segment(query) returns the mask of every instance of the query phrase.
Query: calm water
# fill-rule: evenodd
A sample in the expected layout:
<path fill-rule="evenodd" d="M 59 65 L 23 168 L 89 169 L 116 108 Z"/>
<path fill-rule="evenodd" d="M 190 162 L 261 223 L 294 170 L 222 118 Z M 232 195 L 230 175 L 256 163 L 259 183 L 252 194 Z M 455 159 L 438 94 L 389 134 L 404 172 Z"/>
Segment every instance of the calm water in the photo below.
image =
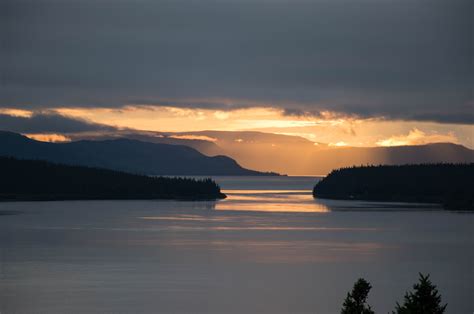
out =
<path fill-rule="evenodd" d="M 337 313 L 347 292 L 357 278 L 364 277 L 374 285 L 369 299 L 377 313 L 388 313 L 416 280 L 418 272 L 430 273 L 448 304 L 448 313 L 470 313 L 474 312 L 473 299 L 474 215 L 442 211 L 438 207 L 344 201 L 313 200 L 310 191 L 316 179 L 304 177 L 244 178 L 221 177 L 217 179 L 229 197 L 225 200 L 216 202 L 138 201 L 100 201 L 0 203 L 0 313 L 188 313 L 208 312 L 217 313 Z"/>

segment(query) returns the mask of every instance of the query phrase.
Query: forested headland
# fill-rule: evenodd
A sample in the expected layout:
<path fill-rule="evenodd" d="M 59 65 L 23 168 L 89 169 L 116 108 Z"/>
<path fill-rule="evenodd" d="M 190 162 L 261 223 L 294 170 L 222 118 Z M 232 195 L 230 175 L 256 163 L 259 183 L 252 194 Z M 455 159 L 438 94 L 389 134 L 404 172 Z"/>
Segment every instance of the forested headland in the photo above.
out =
<path fill-rule="evenodd" d="M 160 199 L 207 200 L 225 198 L 224 194 L 220 192 L 220 188 L 212 179 L 203 179 L 199 180 L 186 178 L 153 177 L 97 168 L 65 165 L 35 160 L 23 160 L 5 157 L 0 157 L 0 201 L 51 200 L 74 200 L 123 199 Z"/>
<path fill-rule="evenodd" d="M 474 189 L 473 185 L 474 175 L 474 163 L 468 164 L 430 164 L 387 166 L 364 166 L 336 169 L 316 184 L 313 190 L 313 197 L 334 199 L 402 202 L 434 203 L 441 204 L 447 209 L 456 210 L 474 210 Z"/>

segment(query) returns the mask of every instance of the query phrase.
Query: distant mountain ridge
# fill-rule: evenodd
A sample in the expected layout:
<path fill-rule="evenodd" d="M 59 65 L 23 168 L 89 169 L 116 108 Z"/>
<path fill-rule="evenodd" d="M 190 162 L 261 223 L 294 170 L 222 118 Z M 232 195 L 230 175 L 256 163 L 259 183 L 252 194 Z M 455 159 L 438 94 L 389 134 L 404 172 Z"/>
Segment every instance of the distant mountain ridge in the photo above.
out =
<path fill-rule="evenodd" d="M 106 140 L 123 139 L 123 138 L 135 140 L 152 143 L 188 146 L 195 149 L 205 155 L 210 156 L 225 155 L 222 149 L 213 142 L 208 140 L 195 138 L 191 139 L 175 137 L 174 134 L 169 134 L 161 132 L 143 131 L 139 131 L 121 130 L 123 131 L 105 132 L 101 134 L 86 135 L 82 134 L 69 134 L 68 136 L 72 141 L 87 140 Z"/>
<path fill-rule="evenodd" d="M 297 175 L 324 175 L 337 168 L 364 165 L 376 165 L 380 164 L 395 165 L 429 163 L 474 163 L 474 151 L 461 145 L 452 143 L 434 143 L 422 145 L 393 146 L 389 147 L 337 147 L 322 143 L 315 143 L 299 136 L 245 131 L 200 131 L 194 132 L 174 133 L 181 135 L 189 135 L 206 136 L 214 139 L 213 146 L 195 145 L 197 149 L 205 154 L 212 155 L 217 152 L 233 158 L 245 167 L 267 171 L 272 171 Z"/>
<path fill-rule="evenodd" d="M 314 153 L 315 162 L 320 162 L 313 167 L 323 173 L 328 173 L 332 170 L 337 168 L 364 165 L 396 165 L 419 164 L 456 163 L 470 163 L 474 162 L 474 151 L 467 148 L 461 145 L 450 143 L 430 143 L 432 144 L 403 146 L 381 147 L 346 147 L 323 150 Z"/>
<path fill-rule="evenodd" d="M 103 168 L 152 175 L 266 175 L 263 173 L 243 168 L 234 160 L 225 156 L 219 156 L 209 157 L 188 146 L 143 142 L 138 140 L 124 139 L 105 140 L 97 141 L 84 140 L 64 143 L 50 143 L 33 140 L 19 134 L 0 130 L 0 156 L 6 156 L 24 159 L 32 159 L 43 160 L 65 164 Z"/>
<path fill-rule="evenodd" d="M 382 147 L 337 147 L 322 143 L 315 143 L 309 140 L 298 136 L 249 131 L 213 131 L 181 132 L 177 133 L 129 130 L 120 130 L 115 132 L 106 132 L 102 134 L 89 135 L 85 134 L 71 134 L 67 136 L 74 141 L 87 140 L 101 141 L 110 140 L 122 140 L 126 138 L 151 143 L 190 147 L 207 156 L 228 156 L 237 161 L 242 167 L 262 171 L 269 171 L 294 175 L 324 175 L 337 168 L 363 165 L 395 165 L 429 163 L 474 163 L 474 151 L 461 145 L 452 143 L 436 143 L 421 145 Z"/>

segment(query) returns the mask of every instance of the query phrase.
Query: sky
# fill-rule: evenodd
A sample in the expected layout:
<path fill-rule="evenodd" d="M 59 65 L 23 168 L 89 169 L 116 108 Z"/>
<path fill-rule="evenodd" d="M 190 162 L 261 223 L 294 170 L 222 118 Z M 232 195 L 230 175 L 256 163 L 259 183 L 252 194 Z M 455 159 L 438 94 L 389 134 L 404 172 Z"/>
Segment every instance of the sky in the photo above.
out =
<path fill-rule="evenodd" d="M 473 22 L 474 2 L 470 0 L 317 0 L 310 1 L 258 0 L 172 0 L 168 1 L 150 0 L 2 0 L 0 4 L 0 128 L 26 133 L 45 133 L 58 134 L 126 128 L 161 131 L 228 130 L 254 130 L 299 135 L 317 142 L 361 146 L 380 146 L 447 141 L 474 147 L 474 105 Z"/>

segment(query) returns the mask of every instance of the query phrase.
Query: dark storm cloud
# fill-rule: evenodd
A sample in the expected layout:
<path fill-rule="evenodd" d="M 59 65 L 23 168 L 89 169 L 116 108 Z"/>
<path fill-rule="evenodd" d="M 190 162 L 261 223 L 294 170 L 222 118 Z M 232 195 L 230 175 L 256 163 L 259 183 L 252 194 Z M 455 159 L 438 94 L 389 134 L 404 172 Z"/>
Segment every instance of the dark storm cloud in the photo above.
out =
<path fill-rule="evenodd" d="M 389 118 L 431 120 L 442 122 L 472 123 L 473 97 L 472 35 L 474 2 L 470 0 L 343 0 L 285 1 L 281 0 L 201 1 L 174 0 L 170 1 L 46 0 L 3 0 L 0 5 L 0 31 L 1 39 L 0 62 L 1 80 L 0 106 L 38 108 L 73 106 L 92 106 L 118 107 L 127 104 L 146 104 L 229 109 L 249 106 L 256 102 L 283 108 L 290 112 L 317 112 L 325 110 L 366 117 L 381 116 Z M 233 102 L 205 101 L 220 98 L 237 99 Z"/>
<path fill-rule="evenodd" d="M 55 114 L 36 114 L 30 117 L 20 117 L 2 114 L 0 114 L 0 130 L 24 133 L 72 133 L 106 131 L 110 131 L 117 130 L 111 127 L 67 117 Z"/>

